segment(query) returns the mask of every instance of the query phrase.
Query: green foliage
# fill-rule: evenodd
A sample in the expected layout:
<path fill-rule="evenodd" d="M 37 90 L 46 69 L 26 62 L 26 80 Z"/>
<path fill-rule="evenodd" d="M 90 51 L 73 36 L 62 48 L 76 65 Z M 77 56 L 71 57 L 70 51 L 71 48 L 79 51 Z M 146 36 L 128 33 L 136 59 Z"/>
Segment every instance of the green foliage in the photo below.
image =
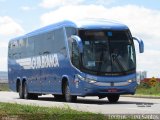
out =
<path fill-rule="evenodd" d="M 139 88 L 143 88 L 147 89 L 151 87 L 150 86 L 149 84 L 145 82 L 141 82 L 139 86 L 137 87 Z"/>
<path fill-rule="evenodd" d="M 158 83 L 154 86 L 150 86 L 146 83 L 141 83 L 137 88 L 136 94 L 149 95 L 156 95 L 160 96 L 160 82 L 156 82 Z"/>
<path fill-rule="evenodd" d="M 0 83 L 0 91 L 9 91 L 9 87 L 7 83 Z"/>
<path fill-rule="evenodd" d="M 22 120 L 106 120 L 107 118 L 108 117 L 101 114 L 96 114 L 88 112 L 81 112 L 74 110 L 68 107 L 61 108 L 53 107 L 55 108 L 40 107 L 36 106 L 22 105 L 16 104 L 4 103 L 0 103 L 0 119 L 4 119 L 5 118 L 7 119 L 14 118 Z"/>

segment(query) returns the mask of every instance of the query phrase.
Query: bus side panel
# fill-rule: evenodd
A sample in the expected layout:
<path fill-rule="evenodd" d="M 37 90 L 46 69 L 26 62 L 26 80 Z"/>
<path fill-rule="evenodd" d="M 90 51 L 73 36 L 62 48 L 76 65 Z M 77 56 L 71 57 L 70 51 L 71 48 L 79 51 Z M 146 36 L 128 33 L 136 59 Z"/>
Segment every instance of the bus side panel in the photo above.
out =
<path fill-rule="evenodd" d="M 46 32 L 37 36 L 37 38 L 34 38 L 34 43 L 35 43 L 34 47 L 36 66 L 37 67 L 33 67 L 34 71 L 36 71 L 39 73 L 37 82 L 34 83 L 38 85 L 38 81 L 40 81 L 41 92 L 44 93 L 58 93 L 56 94 L 62 93 L 61 88 L 61 81 L 63 73 L 63 62 L 66 60 L 67 56 L 66 51 L 66 47 L 64 43 L 64 33 L 63 28 L 60 28 L 55 30 Z"/>
<path fill-rule="evenodd" d="M 13 56 L 14 60 L 9 59 L 8 68 L 9 72 L 7 73 L 9 74 L 10 88 L 15 91 L 16 89 L 16 82 L 17 78 L 20 78 L 20 81 L 25 80 L 26 80 L 28 87 L 28 91 L 31 93 L 50 93 L 61 94 L 62 92 L 62 76 L 66 75 L 67 77 L 68 75 L 68 80 L 70 87 L 72 93 L 76 93 L 80 92 L 78 87 L 75 89 L 74 77 L 76 73 L 76 71 L 70 63 L 70 62 L 69 58 L 67 54 L 69 54 L 67 40 L 66 42 L 65 32 L 63 28 L 59 28 L 59 29 L 52 31 L 47 32 L 37 35 L 26 38 L 28 39 L 24 38 L 21 42 L 22 42 L 24 46 L 20 45 L 21 48 L 18 48 L 18 52 L 16 51 L 12 54 L 18 53 L 19 56 Z"/>
<path fill-rule="evenodd" d="M 8 76 L 9 86 L 11 90 L 16 91 L 17 88 L 16 83 L 17 85 L 17 80 L 21 80 L 20 75 L 20 71 L 22 67 L 20 67 L 22 66 L 18 64 L 16 60 L 17 59 L 20 57 L 19 45 L 19 41 L 17 40 L 13 40 L 9 42 L 8 51 Z"/>
<path fill-rule="evenodd" d="M 16 78 L 14 77 L 15 73 L 14 74 L 13 67 L 15 65 L 11 64 L 13 63 L 12 60 L 9 59 L 8 62 L 8 77 L 9 87 L 12 91 L 16 91 Z"/>

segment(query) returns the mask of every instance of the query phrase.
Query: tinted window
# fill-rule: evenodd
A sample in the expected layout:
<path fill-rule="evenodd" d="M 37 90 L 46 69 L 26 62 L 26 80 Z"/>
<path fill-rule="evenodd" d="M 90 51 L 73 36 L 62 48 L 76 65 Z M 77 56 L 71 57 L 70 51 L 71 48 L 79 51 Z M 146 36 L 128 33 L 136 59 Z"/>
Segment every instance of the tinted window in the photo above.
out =
<path fill-rule="evenodd" d="M 72 63 L 75 67 L 79 68 L 79 64 L 80 66 L 79 61 L 79 52 L 77 44 L 74 40 L 72 43 L 72 48 L 71 59 Z"/>
<path fill-rule="evenodd" d="M 64 33 L 62 28 L 60 29 L 59 29 L 45 33 L 38 35 L 34 37 L 35 43 L 35 55 L 40 55 L 44 54 L 57 53 L 59 52 L 64 54 L 65 52 L 66 47 L 65 49 Z"/>
<path fill-rule="evenodd" d="M 136 64 L 135 57 L 135 53 L 133 41 L 130 36 L 129 32 L 127 30 L 125 31 L 118 31 L 98 30 L 81 30 L 79 33 L 83 43 L 84 52 L 82 56 L 82 64 L 85 70 L 90 72 L 91 71 L 95 74 L 99 74 L 104 75 L 113 74 L 118 75 L 130 73 L 135 72 Z"/>
<path fill-rule="evenodd" d="M 26 48 L 26 57 L 30 57 L 34 55 L 34 37 L 30 37 L 27 39 Z"/>
<path fill-rule="evenodd" d="M 55 51 L 53 52 L 55 53 L 59 52 L 63 54 L 66 54 L 65 40 L 63 28 L 59 29 L 54 31 L 54 35 L 53 39 L 54 39 L 53 47 Z"/>
<path fill-rule="evenodd" d="M 35 50 L 35 56 L 42 55 L 44 51 L 46 51 L 47 48 L 45 48 L 49 46 L 45 45 L 48 43 L 45 41 L 45 34 L 43 34 L 45 33 L 34 36 Z"/>
<path fill-rule="evenodd" d="M 9 47 L 9 54 L 8 54 L 10 58 L 14 59 L 18 59 L 19 57 L 19 41 L 18 40 L 14 40 L 10 42 Z"/>
<path fill-rule="evenodd" d="M 71 35 L 76 35 L 77 33 L 76 28 L 70 27 L 66 27 L 65 30 L 66 28 L 66 33 L 68 39 Z"/>

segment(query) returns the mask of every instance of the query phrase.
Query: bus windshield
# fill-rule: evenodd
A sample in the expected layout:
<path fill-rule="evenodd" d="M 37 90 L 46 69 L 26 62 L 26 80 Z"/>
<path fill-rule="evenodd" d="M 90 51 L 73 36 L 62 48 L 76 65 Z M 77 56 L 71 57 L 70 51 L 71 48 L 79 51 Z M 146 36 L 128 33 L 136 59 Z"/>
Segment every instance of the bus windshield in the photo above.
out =
<path fill-rule="evenodd" d="M 125 74 L 129 72 L 134 71 L 135 73 L 136 66 L 136 62 L 134 44 L 132 39 L 131 38 L 131 34 L 130 36 L 129 31 L 117 31 L 99 30 L 81 30 L 80 32 L 79 30 L 79 35 L 82 40 L 83 44 L 84 50 L 82 57 L 82 65 L 85 70 L 85 71 L 89 71 L 98 74 L 108 75 L 109 74 Z"/>

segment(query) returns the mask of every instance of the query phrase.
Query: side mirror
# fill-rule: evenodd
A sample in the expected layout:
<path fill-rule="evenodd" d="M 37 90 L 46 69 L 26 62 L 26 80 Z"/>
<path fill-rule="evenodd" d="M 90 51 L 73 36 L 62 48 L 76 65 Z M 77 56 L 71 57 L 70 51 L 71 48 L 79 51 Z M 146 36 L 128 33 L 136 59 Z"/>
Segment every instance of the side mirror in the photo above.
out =
<path fill-rule="evenodd" d="M 76 35 L 72 35 L 71 38 L 71 39 L 75 40 L 78 46 L 80 54 L 81 53 L 83 52 L 83 46 L 82 41 L 80 37 Z"/>
<path fill-rule="evenodd" d="M 143 41 L 139 38 L 133 37 L 133 40 L 136 40 L 139 44 L 139 52 L 142 53 L 144 52 L 144 45 Z"/>

